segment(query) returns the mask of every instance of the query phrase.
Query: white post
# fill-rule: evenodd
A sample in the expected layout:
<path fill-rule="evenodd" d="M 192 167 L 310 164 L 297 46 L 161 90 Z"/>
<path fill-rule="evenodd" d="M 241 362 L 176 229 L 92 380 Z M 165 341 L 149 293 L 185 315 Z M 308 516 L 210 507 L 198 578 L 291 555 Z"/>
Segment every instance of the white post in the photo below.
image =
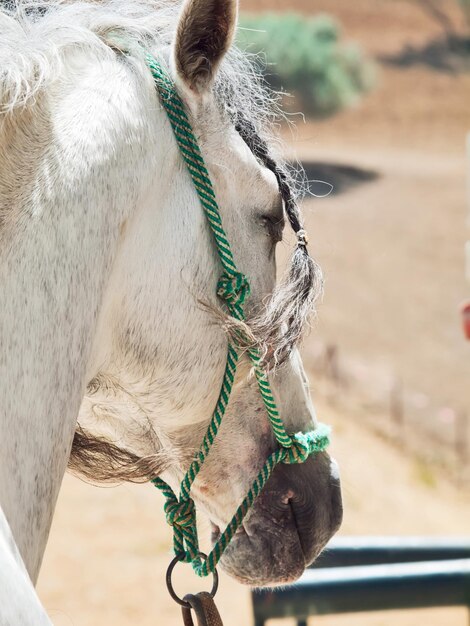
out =
<path fill-rule="evenodd" d="M 470 228 L 470 131 L 466 137 L 466 184 L 467 206 L 467 227 Z M 468 282 L 470 282 L 470 240 L 468 240 L 465 245 L 465 275 Z"/>

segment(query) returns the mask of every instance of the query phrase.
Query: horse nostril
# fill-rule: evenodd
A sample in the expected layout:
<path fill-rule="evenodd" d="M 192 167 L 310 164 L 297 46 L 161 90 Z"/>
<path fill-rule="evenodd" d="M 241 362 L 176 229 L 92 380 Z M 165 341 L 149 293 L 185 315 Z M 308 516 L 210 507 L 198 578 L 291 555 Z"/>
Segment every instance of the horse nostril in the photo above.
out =
<path fill-rule="evenodd" d="M 289 489 L 287 492 L 281 499 L 282 504 L 289 504 L 292 499 L 293 499 L 295 495 L 293 490 Z"/>

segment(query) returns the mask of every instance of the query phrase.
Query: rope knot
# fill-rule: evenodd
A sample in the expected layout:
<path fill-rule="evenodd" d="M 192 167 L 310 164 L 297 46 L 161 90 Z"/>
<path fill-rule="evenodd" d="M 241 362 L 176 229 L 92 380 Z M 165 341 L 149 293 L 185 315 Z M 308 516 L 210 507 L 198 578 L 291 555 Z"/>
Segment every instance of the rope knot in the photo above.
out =
<path fill-rule="evenodd" d="M 324 424 L 320 424 L 315 430 L 304 433 L 301 432 L 291 435 L 292 443 L 288 446 L 284 446 L 284 454 L 281 462 L 287 464 L 293 464 L 302 463 L 306 461 L 310 455 L 320 452 L 325 450 L 329 444 L 330 428 Z"/>
<path fill-rule="evenodd" d="M 308 434 L 301 433 L 292 434 L 292 444 L 288 447 L 284 447 L 284 455 L 283 462 L 286 464 L 293 464 L 302 463 L 306 461 L 311 453 L 308 438 Z"/>
<path fill-rule="evenodd" d="M 194 511 L 195 511 L 194 501 L 190 498 L 186 500 L 179 501 L 175 498 L 167 501 L 164 506 L 166 517 L 168 524 L 175 527 L 186 528 L 192 526 L 195 521 Z"/>
<path fill-rule="evenodd" d="M 240 272 L 236 271 L 231 274 L 224 272 L 220 278 L 217 285 L 217 292 L 218 296 L 225 300 L 229 305 L 233 306 L 242 305 L 250 292 L 250 286 L 247 277 Z"/>

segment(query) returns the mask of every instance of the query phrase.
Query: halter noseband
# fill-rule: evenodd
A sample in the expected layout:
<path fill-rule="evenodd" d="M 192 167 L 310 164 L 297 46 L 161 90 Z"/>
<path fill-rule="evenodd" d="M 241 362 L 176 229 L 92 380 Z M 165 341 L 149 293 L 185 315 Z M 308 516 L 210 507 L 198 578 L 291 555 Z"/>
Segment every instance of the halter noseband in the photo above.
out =
<path fill-rule="evenodd" d="M 275 466 L 280 463 L 292 464 L 305 462 L 309 456 L 325 450 L 329 442 L 329 427 L 321 424 L 313 431 L 288 434 L 278 412 L 266 373 L 261 366 L 259 352 L 255 347 L 246 350 L 252 363 L 261 396 L 279 448 L 269 456 L 244 499 L 207 557 L 201 556 L 196 525 L 196 509 L 190 494 L 192 485 L 213 444 L 226 409 L 234 382 L 239 353 L 237 345 L 229 341 L 226 366 L 219 396 L 210 423 L 199 450 L 181 482 L 179 498 L 168 484 L 160 478 L 153 478 L 152 483 L 162 492 L 166 499 L 164 507 L 167 521 L 173 528 L 173 542 L 175 555 L 179 560 L 191 563 L 197 575 L 205 576 L 214 571 L 219 560 L 256 498 L 267 482 Z M 250 292 L 250 286 L 247 277 L 237 270 L 231 249 L 224 230 L 217 202 L 209 174 L 183 104 L 169 75 L 161 63 L 147 52 L 145 58 L 150 69 L 162 104 L 167 114 L 182 157 L 185 162 L 211 229 L 223 271 L 217 285 L 217 295 L 223 300 L 230 315 L 240 321 L 245 319 L 243 305 Z M 306 234 L 300 224 L 295 229 L 298 239 L 298 245 L 306 247 L 307 243 Z M 279 185 L 287 182 L 278 178 Z"/>

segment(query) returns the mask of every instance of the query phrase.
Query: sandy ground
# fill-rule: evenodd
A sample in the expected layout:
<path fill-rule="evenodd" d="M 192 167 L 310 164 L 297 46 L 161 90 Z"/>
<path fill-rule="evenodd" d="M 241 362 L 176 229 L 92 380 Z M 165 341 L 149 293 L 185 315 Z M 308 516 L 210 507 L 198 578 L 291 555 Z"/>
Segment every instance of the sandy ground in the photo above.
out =
<path fill-rule="evenodd" d="M 303 350 L 308 368 L 312 363 L 312 343 L 317 339 L 338 343 L 345 352 L 355 355 L 373 368 L 384 363 L 402 376 L 408 386 L 422 390 L 437 402 L 468 408 L 469 346 L 463 342 L 458 325 L 457 304 L 469 292 L 463 278 L 462 246 L 465 239 L 464 138 L 470 127 L 470 75 L 444 74 L 419 65 L 405 70 L 381 66 L 378 87 L 357 110 L 345 112 L 333 119 L 301 126 L 290 143 L 303 159 L 343 163 L 377 171 L 377 180 L 325 199 L 308 201 L 307 221 L 313 245 L 326 273 L 326 294 L 318 326 Z M 180 624 L 178 610 L 166 593 L 164 575 L 170 556 L 170 533 L 164 522 L 160 495 L 148 486 L 127 486 L 100 490 L 67 476 L 61 493 L 38 589 L 56 626 L 71 626 Z M 342 534 L 461 534 L 468 532 L 470 516 L 468 497 L 437 471 L 429 482 L 418 463 L 367 430 L 355 410 L 336 412 L 317 392 L 317 408 L 323 421 L 334 423 L 335 433 L 333 452 L 342 467 L 345 512 Z M 379 0 L 316 0 L 314 8 L 338 14 L 349 37 L 359 39 L 371 54 L 394 53 L 408 43 L 419 46 L 440 32 L 428 17 L 408 2 Z M 427 611 L 392 612 L 316 618 L 311 623 L 326 626 L 465 626 L 468 622 L 464 608 Z M 250 591 L 223 576 L 218 601 L 226 626 L 251 625 Z M 311 0 L 242 0 L 242 8 L 284 8 L 288 5 L 310 12 Z M 181 573 L 181 590 L 195 590 L 190 572 Z"/>
<path fill-rule="evenodd" d="M 463 253 L 465 238 L 464 157 L 458 153 L 434 153 L 419 148 L 382 150 L 362 146 L 356 150 L 327 147 L 302 148 L 315 160 L 321 157 L 334 163 L 351 163 L 379 174 L 379 179 L 341 194 L 324 199 L 314 199 L 306 203 L 307 225 L 314 241 L 315 253 L 325 273 L 325 294 L 315 334 L 323 342 L 337 345 L 342 355 L 355 358 L 370 374 L 370 382 L 381 374 L 386 378 L 381 391 L 384 404 L 388 401 L 388 384 L 394 377 L 425 406 L 420 412 L 424 428 L 436 432 L 445 427 L 449 432 L 442 436 L 452 440 L 454 423 L 448 423 L 443 407 L 451 407 L 456 413 L 469 410 L 470 344 L 463 339 L 458 311 L 459 305 L 470 292 L 465 280 Z M 409 423 L 414 419 L 411 406 L 406 417 Z M 312 358 L 307 350 L 306 362 Z"/>

